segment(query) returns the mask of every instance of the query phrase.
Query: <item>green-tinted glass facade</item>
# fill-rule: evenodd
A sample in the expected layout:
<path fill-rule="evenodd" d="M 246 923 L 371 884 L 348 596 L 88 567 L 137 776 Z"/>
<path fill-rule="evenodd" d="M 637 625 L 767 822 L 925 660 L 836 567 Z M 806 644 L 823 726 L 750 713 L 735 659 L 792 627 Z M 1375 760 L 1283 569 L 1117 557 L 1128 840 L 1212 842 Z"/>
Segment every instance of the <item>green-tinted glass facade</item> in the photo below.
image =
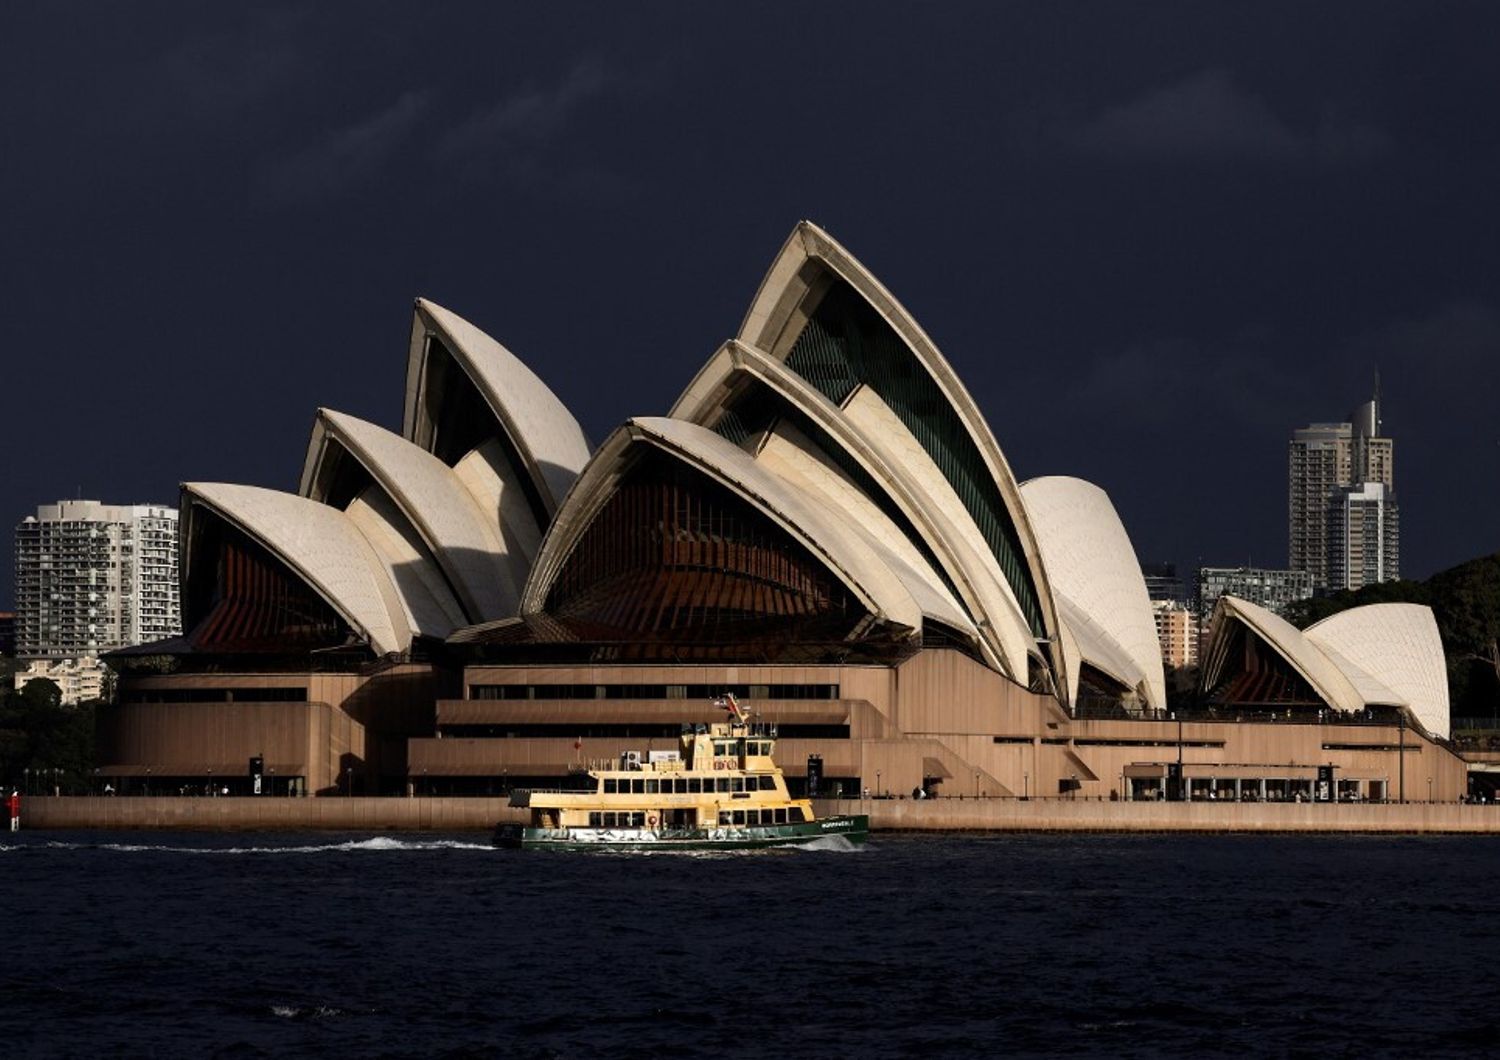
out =
<path fill-rule="evenodd" d="M 1040 601 L 1016 531 L 998 487 L 973 439 L 935 380 L 885 320 L 843 280 L 835 280 L 790 351 L 785 363 L 831 400 L 842 405 L 860 385 L 867 385 L 886 403 L 919 442 L 952 487 L 981 532 L 1013 592 L 1035 636 L 1045 636 Z"/>

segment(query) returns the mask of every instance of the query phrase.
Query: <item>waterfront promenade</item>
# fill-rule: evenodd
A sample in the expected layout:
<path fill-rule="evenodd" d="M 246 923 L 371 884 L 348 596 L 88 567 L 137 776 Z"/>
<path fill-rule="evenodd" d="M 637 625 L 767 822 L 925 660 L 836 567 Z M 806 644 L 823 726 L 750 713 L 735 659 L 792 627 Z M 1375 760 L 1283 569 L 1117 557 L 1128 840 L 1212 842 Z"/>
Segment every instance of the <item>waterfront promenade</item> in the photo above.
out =
<path fill-rule="evenodd" d="M 1121 802 L 1059 799 L 901 799 L 818 800 L 818 815 L 868 813 L 873 831 L 952 831 L 1122 833 L 1275 833 L 1500 834 L 1500 806 L 1445 803 L 1367 804 L 1181 802 Z M 523 821 L 525 812 L 511 808 L 506 797 L 331 798 L 31 797 L 23 801 L 23 828 L 40 829 L 435 831 L 488 831 L 501 821 Z"/>

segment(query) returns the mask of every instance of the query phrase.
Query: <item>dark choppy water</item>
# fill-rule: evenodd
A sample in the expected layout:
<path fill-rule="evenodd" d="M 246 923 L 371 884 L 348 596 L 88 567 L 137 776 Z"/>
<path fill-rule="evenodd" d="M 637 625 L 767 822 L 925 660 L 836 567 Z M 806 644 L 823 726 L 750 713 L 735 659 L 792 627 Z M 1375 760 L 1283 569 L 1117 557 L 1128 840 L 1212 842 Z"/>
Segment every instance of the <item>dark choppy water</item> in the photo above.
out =
<path fill-rule="evenodd" d="M 1500 840 L 1264 837 L 889 837 L 864 848 L 707 855 L 566 855 L 491 851 L 476 837 L 217 836 L 53 833 L 0 838 L 0 1054 L 31 1055 L 441 1055 L 714 1057 L 728 1055 L 814 1057 L 1006 1054 L 1412 1056 L 1488 1051 L 1500 1046 L 1494 972 L 1500 921 Z"/>

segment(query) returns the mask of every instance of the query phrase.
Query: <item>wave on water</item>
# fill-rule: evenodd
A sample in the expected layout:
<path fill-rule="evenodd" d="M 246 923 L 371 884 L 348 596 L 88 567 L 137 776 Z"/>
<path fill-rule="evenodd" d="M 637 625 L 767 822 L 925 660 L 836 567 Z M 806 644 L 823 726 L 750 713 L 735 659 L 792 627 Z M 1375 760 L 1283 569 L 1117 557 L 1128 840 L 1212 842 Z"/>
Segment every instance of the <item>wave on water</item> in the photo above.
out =
<path fill-rule="evenodd" d="M 284 1019 L 303 1020 L 338 1017 L 346 1014 L 340 1009 L 326 1005 L 308 1006 L 301 1006 L 281 1004 L 277 1004 L 270 1007 L 271 1014 Z"/>
<path fill-rule="evenodd" d="M 82 843 L 50 840 L 44 844 L 0 845 L 0 852 L 18 851 L 40 847 L 59 850 L 99 850 L 123 853 L 166 853 L 200 855 L 232 855 L 255 854 L 267 855 L 366 852 L 454 850 L 493 851 L 491 844 L 449 839 L 405 839 L 381 836 L 367 839 L 319 844 L 272 846 L 191 846 L 143 843 Z"/>
<path fill-rule="evenodd" d="M 833 835 L 819 837 L 805 842 L 776 844 L 762 847 L 725 848 L 719 849 L 699 847 L 686 849 L 676 848 L 669 842 L 656 843 L 644 842 L 634 847 L 617 846 L 597 851 L 578 851 L 589 855 L 638 856 L 668 856 L 676 858 L 713 859 L 776 856 L 796 851 L 856 853 L 864 849 L 843 836 Z"/>
<path fill-rule="evenodd" d="M 851 842 L 847 837 L 839 835 L 830 835 L 817 838 L 806 843 L 796 845 L 793 849 L 804 851 L 846 853 L 859 853 L 864 851 L 865 845 Z"/>

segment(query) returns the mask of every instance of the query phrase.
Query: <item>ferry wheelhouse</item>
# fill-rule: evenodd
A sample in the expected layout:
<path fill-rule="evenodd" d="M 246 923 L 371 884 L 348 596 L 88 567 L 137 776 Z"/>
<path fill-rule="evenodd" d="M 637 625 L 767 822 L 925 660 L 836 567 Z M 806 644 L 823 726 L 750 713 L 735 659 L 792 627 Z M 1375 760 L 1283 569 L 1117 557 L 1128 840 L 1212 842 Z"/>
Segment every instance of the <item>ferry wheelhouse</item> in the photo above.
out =
<path fill-rule="evenodd" d="M 862 814 L 816 818 L 809 799 L 790 797 L 781 771 L 774 762 L 775 726 L 751 721 L 749 712 L 730 694 L 714 702 L 728 714 L 727 721 L 686 726 L 677 751 L 624 753 L 613 768 L 587 770 L 587 784 L 580 790 L 519 789 L 511 795 L 511 806 L 530 809 L 529 824 L 500 824 L 494 840 L 498 846 L 529 848 L 634 848 L 649 844 L 656 849 L 747 848 L 804 843 L 827 836 L 841 836 L 854 843 L 865 841 L 869 819 Z"/>

